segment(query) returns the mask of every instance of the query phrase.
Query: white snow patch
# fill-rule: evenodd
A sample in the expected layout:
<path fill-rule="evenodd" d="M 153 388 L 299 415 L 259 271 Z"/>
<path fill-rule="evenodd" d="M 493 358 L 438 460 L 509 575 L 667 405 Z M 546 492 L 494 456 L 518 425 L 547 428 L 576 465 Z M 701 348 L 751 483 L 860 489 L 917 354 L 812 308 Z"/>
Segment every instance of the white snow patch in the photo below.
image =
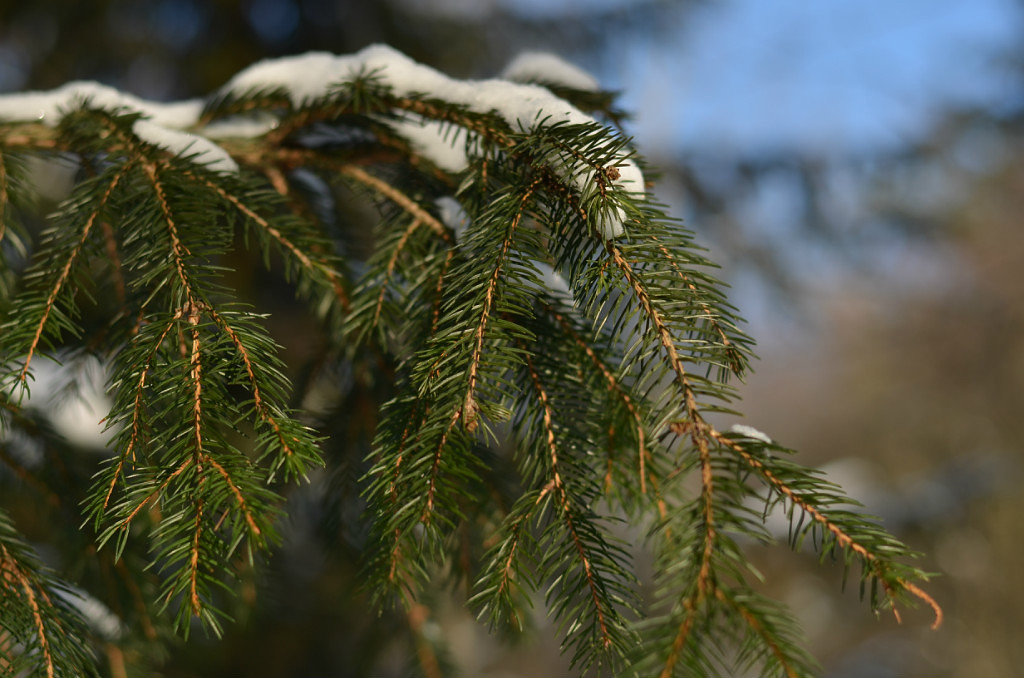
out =
<path fill-rule="evenodd" d="M 468 159 L 465 151 L 466 129 L 415 116 L 409 116 L 401 119 L 386 121 L 399 135 L 406 139 L 415 151 L 429 160 L 443 170 L 454 173 L 462 172 L 468 165 Z"/>
<path fill-rule="evenodd" d="M 279 123 L 278 118 L 268 113 L 262 112 L 256 114 L 241 116 L 234 116 L 213 121 L 202 128 L 203 136 L 212 139 L 235 138 L 244 138 L 248 139 L 261 137 L 277 127 Z"/>
<path fill-rule="evenodd" d="M 86 105 L 111 111 L 137 112 L 145 116 L 133 125 L 133 132 L 141 139 L 177 154 L 196 154 L 195 161 L 208 164 L 209 169 L 237 172 L 238 166 L 227 152 L 206 138 L 199 135 L 178 131 L 196 124 L 202 111 L 203 103 L 198 99 L 167 103 L 148 101 L 95 82 L 75 81 L 48 92 L 32 92 L 0 96 L 0 120 L 15 122 L 41 122 L 49 126 L 56 126 L 65 114 Z"/>
<path fill-rule="evenodd" d="M 545 52 L 525 52 L 520 54 L 510 62 L 502 72 L 501 77 L 508 80 L 519 82 L 536 82 L 561 86 L 584 91 L 598 91 L 600 87 L 599 82 L 589 73 L 554 54 Z"/>
<path fill-rule="evenodd" d="M 527 129 L 542 118 L 548 118 L 548 124 L 559 122 L 576 123 L 593 122 L 592 118 L 540 86 L 514 83 L 498 79 L 474 81 L 455 80 L 430 67 L 418 63 L 390 47 L 378 44 L 370 46 L 353 55 L 336 55 L 320 52 L 260 61 L 236 74 L 221 91 L 239 94 L 254 91 L 279 88 L 287 92 L 296 107 L 326 95 L 337 85 L 355 80 L 361 74 L 373 73 L 398 96 L 427 95 L 465 106 L 478 113 L 498 112 L 511 126 Z"/>
<path fill-rule="evenodd" d="M 541 86 L 516 83 L 498 79 L 471 81 L 454 80 L 430 67 L 417 63 L 386 45 L 372 45 L 353 55 L 337 56 L 321 52 L 261 61 L 240 72 L 225 85 L 221 92 L 238 94 L 269 89 L 281 89 L 287 92 L 294 105 L 299 106 L 329 94 L 333 87 L 369 73 L 373 74 L 397 96 L 426 95 L 464 106 L 477 113 L 496 113 L 514 128 L 525 130 L 539 124 L 550 125 L 558 123 L 581 124 L 595 120 Z M 399 121 L 398 125 L 415 146 L 426 149 L 424 153 L 450 170 L 463 159 L 455 152 L 460 145 L 444 138 L 443 126 L 421 125 L 417 122 Z M 625 158 L 617 165 L 620 176 L 616 183 L 626 190 L 642 193 L 644 189 L 643 175 L 635 163 Z M 625 216 L 621 209 L 615 208 L 597 218 L 597 227 L 606 238 L 622 234 Z M 565 172 L 579 191 L 586 192 L 594 188 L 593 175 L 575 170 L 570 162 Z M 427 140 L 432 130 L 443 136 L 441 141 Z"/>
<path fill-rule="evenodd" d="M 225 150 L 205 137 L 164 127 L 147 120 L 141 119 L 134 123 L 133 132 L 139 139 L 161 147 L 178 156 L 191 157 L 193 162 L 205 165 L 209 170 L 236 173 L 239 169 L 237 164 Z"/>
<path fill-rule="evenodd" d="M 733 424 L 730 428 L 730 432 L 749 438 L 761 441 L 768 444 L 772 444 L 772 440 L 768 435 L 753 427 L 742 424 Z"/>
<path fill-rule="evenodd" d="M 122 637 L 125 629 L 119 617 L 115 614 L 102 602 L 81 589 L 74 587 L 68 590 L 58 590 L 58 594 L 67 602 L 76 608 L 89 624 L 94 629 L 105 639 L 116 640 Z"/>
<path fill-rule="evenodd" d="M 443 196 L 435 201 L 441 221 L 453 231 L 457 242 L 460 241 L 470 223 L 469 217 L 461 205 L 454 197 L 448 196 Z"/>
<path fill-rule="evenodd" d="M 573 295 L 568 283 L 562 275 L 545 262 L 538 262 L 536 265 L 541 274 L 541 279 L 551 294 L 568 307 L 574 307 Z"/>
<path fill-rule="evenodd" d="M 108 110 L 124 109 L 142 113 L 156 124 L 176 128 L 183 128 L 195 124 L 203 108 L 202 100 L 197 99 L 168 103 L 148 101 L 92 81 L 73 81 L 53 90 L 45 92 L 35 91 L 17 94 L 0 95 L 0 120 L 15 122 L 39 121 L 55 127 L 66 112 L 78 109 L 84 104 Z"/>
<path fill-rule="evenodd" d="M 309 52 L 301 55 L 262 60 L 244 69 L 231 78 L 221 90 L 240 95 L 264 90 L 283 89 L 288 93 L 294 105 L 299 106 L 327 94 L 331 87 L 340 81 L 340 60 L 347 58 L 324 52 Z"/>
<path fill-rule="evenodd" d="M 113 432 L 106 429 L 103 420 L 113 405 L 105 387 L 109 373 L 107 367 L 95 358 L 85 358 L 63 365 L 49 358 L 39 357 L 32 361 L 31 377 L 33 382 L 29 395 L 24 402 L 24 406 L 45 413 L 59 434 L 74 444 L 95 449 L 106 449 L 112 440 Z"/>

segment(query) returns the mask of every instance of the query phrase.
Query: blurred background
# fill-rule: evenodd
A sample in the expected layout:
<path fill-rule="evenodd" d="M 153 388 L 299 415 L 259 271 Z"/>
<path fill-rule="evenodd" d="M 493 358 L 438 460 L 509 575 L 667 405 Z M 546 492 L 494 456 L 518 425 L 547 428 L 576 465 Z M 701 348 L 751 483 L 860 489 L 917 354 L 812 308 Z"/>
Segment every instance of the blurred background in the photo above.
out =
<path fill-rule="evenodd" d="M 380 41 L 456 77 L 492 77 L 522 49 L 554 51 L 622 93 L 621 107 L 635 115 L 625 126 L 660 175 L 656 192 L 710 250 L 759 344 L 761 360 L 743 388 L 745 421 L 798 450 L 807 465 L 821 466 L 902 539 L 924 553 L 923 569 L 940 573 L 929 589 L 947 612 L 943 628 L 932 632 L 927 609 L 876 621 L 852 590 L 841 592 L 839 571 L 780 549 L 755 554 L 769 579 L 765 589 L 787 601 L 802 620 L 825 676 L 1012 676 L 1024 673 L 1024 583 L 1014 578 L 1024 565 L 1024 453 L 1024 4 L 1018 0 L 816 0 L 391 0 L 339 2 L 332 0 L 0 2 L 0 93 L 52 88 L 74 79 L 94 79 L 155 100 L 204 96 L 256 59 L 313 50 L 347 53 Z M 198 641 L 171 653 L 164 675 L 320 676 L 369 673 L 358 657 L 394 646 L 394 667 L 403 666 L 410 648 L 375 629 L 338 557 L 308 548 L 275 559 L 274 571 L 294 587 L 261 597 L 259 607 L 218 645 Z M 554 645 L 526 651 L 485 639 L 467 616 L 443 610 L 435 622 L 448 634 L 455 675 L 556 675 L 565 670 Z"/>

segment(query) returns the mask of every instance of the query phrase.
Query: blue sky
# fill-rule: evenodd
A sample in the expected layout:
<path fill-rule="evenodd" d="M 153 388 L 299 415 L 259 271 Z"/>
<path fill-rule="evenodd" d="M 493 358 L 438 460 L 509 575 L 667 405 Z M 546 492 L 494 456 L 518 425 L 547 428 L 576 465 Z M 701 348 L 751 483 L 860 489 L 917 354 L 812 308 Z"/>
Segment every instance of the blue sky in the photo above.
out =
<path fill-rule="evenodd" d="M 638 112 L 636 128 L 641 147 L 652 148 L 667 142 L 677 150 L 712 147 L 724 152 L 790 150 L 823 153 L 887 150 L 916 139 L 941 110 L 968 105 L 1020 105 L 1010 100 L 1020 89 L 1005 58 L 1024 34 L 1024 18 L 1019 4 L 1011 0 L 721 0 L 680 14 L 680 25 L 662 29 L 657 39 L 633 35 L 629 49 L 606 76 L 625 91 L 627 108 Z"/>

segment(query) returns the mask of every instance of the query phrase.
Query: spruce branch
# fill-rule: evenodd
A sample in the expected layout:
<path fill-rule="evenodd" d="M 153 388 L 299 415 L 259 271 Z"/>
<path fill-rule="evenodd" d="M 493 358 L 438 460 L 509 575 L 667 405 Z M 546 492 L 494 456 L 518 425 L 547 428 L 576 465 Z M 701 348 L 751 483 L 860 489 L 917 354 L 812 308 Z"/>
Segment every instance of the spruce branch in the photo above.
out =
<path fill-rule="evenodd" d="M 213 182 L 207 177 L 196 176 L 186 172 L 221 197 L 246 218 L 246 222 L 257 225 L 262 240 L 275 243 L 279 251 L 298 264 L 297 268 L 305 273 L 314 286 L 319 286 L 323 279 L 344 314 L 348 312 L 350 304 L 345 277 L 339 269 L 339 263 L 324 254 L 326 247 L 318 233 L 293 222 L 286 222 L 277 226 L 250 206 L 258 200 L 265 199 L 267 195 L 238 195 L 222 185 Z M 295 240 L 314 244 L 308 248 L 300 248 Z M 292 230 L 294 238 L 287 232 Z"/>
<path fill-rule="evenodd" d="M 14 529 L 6 512 L 0 511 L 0 629 L 0 667 L 11 675 L 44 676 L 48 678 L 98 675 L 94 658 L 82 641 L 87 634 L 84 620 L 70 602 L 77 597 L 65 583 L 56 579 L 51 571 L 42 565 Z"/>
<path fill-rule="evenodd" d="M 695 239 L 651 200 L 630 140 L 582 111 L 619 122 L 611 95 L 541 81 L 547 89 L 497 81 L 457 82 L 381 46 L 350 57 L 313 55 L 260 64 L 240 74 L 183 122 L 180 110 L 83 85 L 71 101 L 52 101 L 54 126 L 14 119 L 0 127 L 0 419 L 5 428 L 30 429 L 22 405 L 35 355 L 65 355 L 83 343 L 109 358 L 111 454 L 99 464 L 82 505 L 105 567 L 117 572 L 123 597 L 150 642 L 160 642 L 163 616 L 187 637 L 194 619 L 216 634 L 231 613 L 225 601 L 236 568 L 277 544 L 286 483 L 304 479 L 324 463 L 358 477 L 360 496 L 336 498 L 360 535 L 366 587 L 380 609 L 397 599 L 411 652 L 430 677 L 448 670 L 444 649 L 426 630 L 439 580 L 464 585 L 470 606 L 493 627 L 523 628 L 531 597 L 541 592 L 572 662 L 580 671 L 672 676 L 746 670 L 798 677 L 814 672 L 791 614 L 759 593 L 745 542 L 771 543 L 755 501 L 789 512 L 793 548 L 810 540 L 819 556 L 861 568 L 861 586 L 874 610 L 924 601 L 941 621 L 941 609 L 920 585 L 929 575 L 904 563 L 915 555 L 816 473 L 791 461 L 774 442 L 717 429 L 718 418 L 735 415 L 732 380 L 748 370 L 754 346 Z M 17 659 L 38 675 L 58 675 L 63 653 L 50 622 L 77 624 L 47 591 L 59 586 L 28 553 L 0 511 L 0 572 L 16 597 L 1 600 L 0 621 L 23 650 Z M 309 375 L 295 397 L 271 317 L 240 302 L 231 268 L 260 262 L 312 307 Z M 29 193 L 23 157 L 57 149 L 87 170 L 37 243 L 19 221 Z M 657 569 L 653 601 L 641 605 L 632 549 L 618 535 L 646 525 Z M 48 475 L 27 467 L 0 440 L 0 469 L 47 501 L 67 505 Z M 376 207 L 372 236 L 336 213 L 343 196 Z M 127 565 L 149 562 L 156 575 L 138 585 Z M 306 63 L 316 65 L 329 83 L 294 77 Z M 375 429 L 342 441 L 357 415 Z"/>
<path fill-rule="evenodd" d="M 631 582 L 624 566 L 624 556 L 603 540 L 588 519 L 574 504 L 579 496 L 587 496 L 587 492 L 567 488 L 566 479 L 570 472 L 559 459 L 559 439 L 563 437 L 556 429 L 553 405 L 532 359 L 527 356 L 526 365 L 541 411 L 543 446 L 549 458 L 547 462 L 548 479 L 536 502 L 544 504 L 550 494 L 562 521 L 580 569 L 578 592 L 565 591 L 553 606 L 569 629 L 569 645 L 575 647 L 573 664 L 582 661 L 584 670 L 596 659 L 593 653 L 594 646 L 605 652 L 613 650 L 622 655 L 626 654 L 631 641 L 626 630 L 626 625 L 611 601 L 629 607 L 630 593 L 625 584 Z M 557 580 L 566 578 L 564 574 L 554 575 L 563 566 L 561 560 L 549 555 L 542 560 L 540 571 Z M 567 601 L 575 597 L 581 588 L 588 602 L 586 606 L 570 605 Z M 589 631 L 580 618 L 571 619 L 566 612 L 568 608 L 584 619 L 593 615 Z M 542 546 L 548 539 L 542 538 Z"/>
<path fill-rule="evenodd" d="M 788 464 L 769 465 L 763 455 L 757 455 L 760 441 L 745 446 L 741 440 L 726 436 L 716 431 L 713 435 L 718 443 L 739 455 L 743 460 L 780 500 L 787 502 L 810 518 L 811 522 L 806 529 L 811 530 L 816 524 L 825 531 L 825 537 L 818 549 L 824 554 L 830 551 L 830 544 L 834 544 L 844 551 L 851 552 L 863 561 L 865 574 L 882 585 L 885 597 L 884 602 L 872 591 L 871 606 L 877 610 L 883 603 L 888 604 L 898 622 L 902 619 L 896 604 L 904 600 L 904 591 L 929 606 L 934 614 L 932 629 L 940 628 L 944 613 L 935 600 L 912 580 L 928 578 L 921 572 L 892 560 L 890 553 L 913 554 L 900 542 L 882 530 L 868 518 L 833 507 L 855 504 L 843 495 L 836 486 L 804 473 L 792 474 L 794 467 Z M 802 538 L 795 535 L 792 541 L 795 547 L 799 547 Z"/>
<path fill-rule="evenodd" d="M 372 188 L 397 204 L 415 218 L 414 225 L 424 224 L 430 227 L 438 236 L 447 241 L 451 240 L 448 230 L 440 221 L 395 187 L 373 176 L 357 166 L 349 165 L 340 167 L 339 171 L 342 175 L 350 177 L 363 184 Z"/>
<path fill-rule="evenodd" d="M 627 410 L 632 421 L 631 429 L 635 437 L 637 452 L 637 472 L 639 480 L 640 493 L 646 496 L 648 482 L 657 488 L 657 479 L 648 468 L 651 458 L 651 451 L 647 442 L 648 437 L 646 419 L 624 385 L 620 381 L 613 372 L 612 368 L 602 356 L 598 355 L 596 348 L 583 339 L 579 329 L 574 328 L 567 314 L 561 313 L 551 306 L 544 303 L 545 310 L 578 348 L 582 350 L 607 384 L 607 389 L 612 392 Z M 609 453 L 608 468 L 604 483 L 606 491 L 611 490 L 612 478 L 612 455 Z"/>
<path fill-rule="evenodd" d="M 26 356 L 15 380 L 22 389 L 26 387 L 31 362 L 45 336 L 59 336 L 62 331 L 74 330 L 71 319 L 74 312 L 74 305 L 69 305 L 68 315 L 63 314 L 57 305 L 59 297 L 66 291 L 75 266 L 97 222 L 115 190 L 131 166 L 127 164 L 99 180 L 106 179 L 105 186 L 96 201 L 90 205 L 83 215 L 68 213 L 69 221 L 84 216 L 75 238 L 66 233 L 54 234 L 53 249 L 63 249 L 63 262 L 52 279 L 47 275 L 49 267 L 38 264 L 28 277 L 29 283 L 44 288 L 45 297 L 22 303 L 18 309 L 18 323 L 8 326 L 6 342 L 10 345 L 24 344 L 18 352 Z M 18 331 L 18 326 L 31 328 L 29 334 L 24 330 Z M 59 236 L 62 242 L 56 240 Z"/>

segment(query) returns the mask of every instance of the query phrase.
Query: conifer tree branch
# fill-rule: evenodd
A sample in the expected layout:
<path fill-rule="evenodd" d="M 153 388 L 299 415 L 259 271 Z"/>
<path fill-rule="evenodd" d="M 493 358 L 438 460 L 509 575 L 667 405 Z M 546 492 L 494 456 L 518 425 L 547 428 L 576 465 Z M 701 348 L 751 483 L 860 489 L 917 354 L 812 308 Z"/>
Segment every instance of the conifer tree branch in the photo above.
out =
<path fill-rule="evenodd" d="M 254 404 L 261 420 L 266 422 L 272 429 L 281 449 L 288 458 L 296 454 L 294 448 L 297 442 L 294 437 L 287 436 L 280 421 L 273 413 L 271 408 L 263 398 L 259 380 L 256 375 L 256 369 L 252 353 L 245 345 L 238 333 L 227 322 L 220 313 L 211 307 L 206 310 L 217 325 L 228 335 L 243 363 L 253 396 Z M 253 528 L 253 533 L 259 534 L 259 530 L 252 521 L 251 516 L 246 515 Z"/>
<path fill-rule="evenodd" d="M 757 616 L 752 609 L 723 588 L 717 587 L 714 592 L 716 597 L 722 602 L 738 611 L 744 621 L 753 633 L 757 635 L 763 641 L 784 671 L 788 678 L 796 678 L 800 675 L 800 671 L 791 661 L 789 656 L 783 649 L 778 638 L 765 625 Z"/>
<path fill-rule="evenodd" d="M 44 623 L 41 605 L 52 605 L 43 590 L 37 591 L 27 575 L 23 572 L 5 546 L 0 543 L 0 572 L 6 588 L 21 588 L 31 610 L 37 641 L 45 668 L 47 678 L 55 678 L 55 662 L 50 646 L 49 634 Z M 57 632 L 63 631 L 58 627 Z"/>
<path fill-rule="evenodd" d="M 421 207 L 414 201 L 399 190 L 386 182 L 370 174 L 361 168 L 350 164 L 339 167 L 339 173 L 350 177 L 371 188 L 393 201 L 415 218 L 415 224 L 423 223 L 427 225 L 440 237 L 446 241 L 451 242 L 451 237 L 447 228 L 438 220 Z"/>
<path fill-rule="evenodd" d="M 702 433 L 699 429 L 703 423 L 691 383 L 676 346 L 676 343 L 660 311 L 653 306 L 650 295 L 619 248 L 611 240 L 605 240 L 604 247 L 634 293 L 650 321 L 666 353 L 668 361 L 683 396 L 683 406 L 689 423 L 692 428 L 691 434 L 701 437 Z"/>
<path fill-rule="evenodd" d="M 545 133 L 544 127 L 538 130 L 538 135 L 542 135 L 546 142 L 550 143 L 557 150 L 571 157 L 581 165 L 590 168 L 594 174 L 593 179 L 598 186 L 601 197 L 606 197 L 609 184 L 619 177 L 619 172 L 614 165 L 610 166 L 596 161 L 572 145 L 563 141 L 555 135 Z"/>
<path fill-rule="evenodd" d="M 198 575 L 199 571 L 200 539 L 202 532 L 202 525 L 204 501 L 201 497 L 197 502 L 194 521 L 193 534 L 188 571 L 189 571 L 189 584 L 188 597 L 190 609 L 193 616 L 199 617 L 204 609 L 198 593 Z M 204 480 L 200 474 L 200 491 Z"/>
<path fill-rule="evenodd" d="M 741 375 L 744 370 L 744 365 L 741 352 L 735 345 L 723 327 L 721 319 L 710 307 L 707 303 L 698 298 L 697 305 L 720 339 L 721 343 L 730 359 L 730 367 L 735 374 Z M 675 272 L 686 287 L 697 297 L 699 293 L 698 289 L 691 277 L 684 272 L 672 251 L 662 244 L 657 236 L 651 235 L 652 240 L 659 243 L 658 250 L 669 263 L 670 268 Z"/>
<path fill-rule="evenodd" d="M 144 395 L 147 377 L 151 369 L 154 358 L 170 332 L 177 324 L 177 320 L 181 318 L 180 309 L 166 325 L 148 353 L 143 363 L 134 392 L 134 399 L 131 417 L 131 433 L 128 441 L 124 449 L 120 454 L 118 463 L 113 473 L 101 507 L 101 511 L 106 511 L 118 480 L 121 476 L 125 464 L 129 459 L 134 464 L 136 460 L 136 449 L 140 441 L 142 433 L 142 415 L 144 404 Z"/>
<path fill-rule="evenodd" d="M 343 98 L 332 105 L 305 108 L 288 114 L 266 138 L 271 144 L 277 146 L 294 133 L 315 123 L 335 119 L 341 115 L 354 113 L 367 114 L 391 114 L 395 111 L 403 111 L 418 115 L 424 118 L 452 124 L 464 128 L 480 137 L 504 146 L 511 145 L 511 135 L 507 125 L 496 116 L 476 113 L 435 100 L 397 96 L 381 89 L 377 94 L 376 101 L 361 106 Z"/>
<path fill-rule="evenodd" d="M 91 232 L 93 226 L 106 206 L 113 192 L 131 167 L 131 163 L 127 163 L 115 174 L 81 228 L 81 233 L 76 245 L 69 255 L 52 286 L 44 305 L 42 315 L 36 324 L 35 331 L 30 343 L 21 369 L 17 379 L 19 383 L 25 384 L 30 364 L 41 340 L 48 320 L 58 296 L 64 288 L 70 277 L 72 269 L 80 254 Z"/>
<path fill-rule="evenodd" d="M 522 196 L 517 209 L 507 229 L 494 267 L 492 271 L 484 297 L 479 319 L 474 330 L 474 346 L 469 361 L 466 393 L 461 411 L 465 416 L 465 426 L 471 433 L 476 426 L 477 407 L 475 397 L 478 372 L 484 344 L 484 339 L 495 298 L 496 289 L 502 274 L 502 269 L 509 252 L 516 231 L 526 211 L 528 205 L 539 183 L 539 179 L 534 179 Z"/>
<path fill-rule="evenodd" d="M 43 566 L 17 533 L 5 512 L 0 509 L 0 618 L 4 619 L 0 636 L 0 668 L 15 675 L 45 676 L 49 678 L 60 676 L 93 676 L 97 674 L 93 656 L 81 642 L 86 633 L 84 621 L 68 600 L 73 595 L 66 584 L 55 578 L 49 569 Z"/>
<path fill-rule="evenodd" d="M 284 178 L 276 179 L 267 175 L 268 169 L 281 175 L 282 170 L 293 170 L 299 168 L 311 168 L 335 173 L 348 164 L 356 166 L 406 164 L 414 170 L 428 175 L 442 184 L 454 189 L 456 184 L 451 175 L 422 154 L 416 152 L 405 139 L 383 124 L 371 127 L 380 146 L 352 153 L 335 152 L 319 149 L 285 146 L 270 139 L 263 139 L 263 145 L 254 150 L 249 142 L 243 147 L 236 148 L 232 143 L 225 143 L 224 148 L 235 158 L 244 164 L 266 175 L 280 192 Z"/>
<path fill-rule="evenodd" d="M 747 504 L 767 487 L 766 509 L 781 505 L 801 520 L 791 531 L 794 549 L 809 534 L 822 555 L 841 553 L 845 569 L 858 562 L 875 610 L 923 600 L 941 622 L 942 610 L 918 584 L 929 576 L 897 560 L 914 554 L 869 519 L 840 507 L 849 500 L 814 472 L 769 454 L 781 446 L 712 425 L 736 395 L 727 380 L 744 372 L 753 348 L 691 235 L 644 196 L 646 184 L 627 139 L 575 109 L 600 110 L 616 121 L 610 95 L 566 90 L 568 104 L 539 89 L 489 80 L 466 87 L 381 47 L 350 59 L 315 54 L 308 59 L 337 77 L 322 87 L 273 62 L 241 75 L 183 123 L 161 106 L 104 90 L 101 107 L 77 100 L 53 105 L 56 128 L 30 123 L 0 124 L 0 301 L 2 378 L 27 391 L 29 364 L 40 350 L 112 345 L 113 448 L 94 478 L 85 509 L 101 530 L 95 544 L 116 543 L 100 554 L 115 616 L 130 625 L 129 639 L 161 640 L 146 605 L 176 609 L 176 629 L 187 637 L 193 619 L 219 634 L 219 594 L 242 543 L 251 556 L 273 545 L 281 497 L 273 490 L 277 473 L 297 479 L 320 460 L 320 439 L 289 408 L 289 372 L 263 314 L 231 304 L 238 248 L 257 257 L 310 305 L 322 325 L 308 362 L 345 374 L 321 393 L 311 377 L 292 402 L 331 399 L 311 417 L 335 437 L 328 460 L 363 474 L 361 499 L 342 498 L 341 517 L 366 499 L 373 598 L 401 597 L 410 652 L 430 678 L 444 673 L 445 653 L 427 634 L 429 586 L 436 575 L 474 583 L 470 604 L 492 623 L 522 624 L 522 605 L 541 587 L 574 667 L 616 670 L 625 657 L 639 654 L 649 675 L 707 674 L 728 663 L 792 678 L 812 671 L 790 615 L 746 585 L 753 568 L 735 536 L 773 541 Z M 10 671 L 55 676 L 79 659 L 63 638 L 85 639 L 70 609 L 46 591 L 63 591 L 29 558 L 0 512 L 0 575 L 15 597 L 0 598 L 0 615 L 16 604 L 21 625 L 0 642 L 19 649 Z M 23 156 L 57 149 L 78 157 L 88 172 L 37 245 L 22 222 L 27 191 Z M 631 551 L 607 527 L 622 509 L 634 526 L 652 518 L 657 590 L 643 644 L 626 617 L 641 614 Z M 52 488 L 49 471 L 36 474 L 0 444 L 0 465 L 11 480 L 40 490 L 48 502 L 83 472 L 71 464 Z M 373 233 L 355 228 L 340 201 L 355 195 L 381 212 Z M 120 308 L 110 320 L 110 299 L 94 303 L 84 270 L 102 270 Z M 7 389 L 0 393 L 1 424 L 33 432 Z M 353 436 L 347 417 L 381 403 L 369 452 L 364 423 Z M 142 534 L 159 574 L 137 584 L 124 562 L 142 563 Z M 34 262 L 23 274 L 21 261 L 34 249 Z M 118 648 L 108 651 L 112 665 L 123 663 Z M 60 443 L 44 424 L 42 441 Z M 408 82 L 430 83 L 420 94 Z"/>
<path fill-rule="evenodd" d="M 420 517 L 420 523 L 429 524 L 434 510 L 434 503 L 437 492 L 441 466 L 442 457 L 450 435 L 464 413 L 464 409 L 456 409 L 452 414 L 447 426 L 434 449 L 433 459 L 428 477 L 428 487 L 423 511 Z"/>
<path fill-rule="evenodd" d="M 520 515 L 512 524 L 509 529 L 510 535 L 508 539 L 507 554 L 502 564 L 500 582 L 495 597 L 499 597 L 511 589 L 514 576 L 514 565 L 521 540 L 523 531 L 534 516 L 535 510 L 541 506 L 547 496 L 555 487 L 555 481 L 552 477 L 537 494 L 531 510 Z"/>
<path fill-rule="evenodd" d="M 409 240 L 414 233 L 424 222 L 417 217 L 403 233 L 389 258 L 385 271 L 384 281 L 378 286 L 380 287 L 375 306 L 372 319 L 369 326 L 376 327 L 381 315 L 386 297 L 390 289 L 390 284 L 398 261 Z"/>
<path fill-rule="evenodd" d="M 172 472 L 153 490 L 149 493 L 140 501 L 136 505 L 124 518 L 117 523 L 116 529 L 127 530 L 133 520 L 144 507 L 160 497 L 163 492 L 175 478 L 190 468 L 195 464 L 195 460 L 192 456 L 186 459 Z"/>
<path fill-rule="evenodd" d="M 629 413 L 633 421 L 633 427 L 637 440 L 638 470 L 641 494 L 647 494 L 648 473 L 647 464 L 651 454 L 646 441 L 647 435 L 643 417 L 627 391 L 612 372 L 610 367 L 601 359 L 590 345 L 585 341 L 579 335 L 566 316 L 545 303 L 543 305 L 546 311 L 572 340 L 587 356 L 605 379 L 608 389 L 616 394 Z M 606 487 L 610 479 L 610 471 L 606 483 Z"/>
<path fill-rule="evenodd" d="M 190 253 L 182 243 L 176 222 L 172 214 L 159 173 L 159 168 L 157 164 L 152 162 L 144 162 L 143 168 L 151 183 L 165 221 L 170 239 L 173 259 L 176 271 L 185 293 L 188 306 L 185 311 L 190 322 L 192 318 L 192 313 L 196 312 L 200 303 L 190 282 L 186 271 L 185 258 Z"/>
<path fill-rule="evenodd" d="M 613 644 L 602 595 L 599 590 L 593 565 L 581 538 L 574 520 L 569 498 L 564 482 L 558 457 L 558 448 L 553 423 L 552 409 L 546 392 L 531 358 L 527 356 L 526 363 L 537 397 L 542 409 L 542 417 L 545 439 L 545 446 L 550 456 L 550 486 L 556 497 L 556 502 L 567 527 L 582 566 L 591 601 L 596 614 L 600 632 L 600 642 L 606 650 Z M 538 503 L 545 493 L 544 489 L 538 499 Z"/>
<path fill-rule="evenodd" d="M 350 302 L 343 283 L 343 278 L 337 270 L 324 261 L 315 259 L 288 238 L 265 218 L 251 208 L 239 197 L 222 186 L 211 181 L 207 178 L 186 171 L 186 175 L 198 181 L 235 207 L 238 211 L 262 229 L 288 252 L 310 273 L 324 275 L 330 282 L 332 291 L 344 312 L 349 312 Z"/>
<path fill-rule="evenodd" d="M 210 456 L 206 456 L 205 461 L 213 467 L 224 479 L 235 499 L 239 509 L 243 514 L 252 534 L 259 537 L 262 533 L 254 518 L 245 498 L 232 477 L 225 468 Z"/>
<path fill-rule="evenodd" d="M 697 617 L 697 605 L 695 596 L 687 596 L 683 602 L 684 616 L 675 635 L 668 655 L 659 674 L 659 678 L 667 678 L 671 677 L 680 658 L 683 649 L 690 635 Z"/>
<path fill-rule="evenodd" d="M 861 557 L 881 583 L 892 602 L 894 614 L 899 621 L 900 617 L 895 598 L 897 591 L 893 590 L 887 572 L 891 565 L 891 561 L 883 558 L 852 536 L 825 513 L 802 496 L 800 492 L 793 489 L 761 461 L 756 458 L 739 442 L 712 429 L 710 433 L 717 443 L 739 455 L 754 472 L 771 488 L 783 496 L 831 534 L 842 549 L 848 549 Z M 918 586 L 904 577 L 896 576 L 894 580 L 896 585 L 912 594 L 930 607 L 934 614 L 933 629 L 939 628 L 944 616 L 941 608 L 933 598 Z"/>
<path fill-rule="evenodd" d="M 693 442 L 697 449 L 701 474 L 700 518 L 701 548 L 699 558 L 699 565 L 693 584 L 693 589 L 684 595 L 681 604 L 684 614 L 682 621 L 678 625 L 676 634 L 659 676 L 665 678 L 672 676 L 698 616 L 709 598 L 718 588 L 714 582 L 712 564 L 715 553 L 716 535 L 714 516 L 714 482 L 711 466 L 710 452 L 706 438 L 699 434 L 692 432 L 697 427 L 690 425 Z"/>
<path fill-rule="evenodd" d="M 415 427 L 421 425 L 422 419 L 418 410 L 413 409 L 404 427 L 396 446 L 395 460 L 390 482 L 388 496 L 393 511 L 397 510 L 399 501 L 398 490 L 406 444 Z M 389 536 L 391 540 L 391 545 L 388 549 L 387 558 L 387 581 L 394 588 L 405 582 L 400 581 L 399 568 L 401 563 L 404 532 L 401 527 L 395 527 Z"/>
<path fill-rule="evenodd" d="M 192 456 L 198 478 L 197 496 L 191 548 L 188 567 L 189 571 L 189 584 L 188 599 L 192 614 L 197 617 L 201 614 L 203 607 L 199 597 L 197 581 L 199 569 L 200 541 L 205 500 L 203 491 L 206 480 L 204 473 L 203 464 L 209 461 L 204 451 L 202 427 L 203 416 L 202 407 L 202 367 L 200 335 L 197 327 L 200 321 L 199 308 L 194 302 L 186 310 L 186 319 L 191 327 L 192 338 L 190 360 L 190 375 L 194 386 L 193 397 L 193 422 L 194 444 Z M 187 282 L 182 275 L 182 282 L 188 287 Z"/>

